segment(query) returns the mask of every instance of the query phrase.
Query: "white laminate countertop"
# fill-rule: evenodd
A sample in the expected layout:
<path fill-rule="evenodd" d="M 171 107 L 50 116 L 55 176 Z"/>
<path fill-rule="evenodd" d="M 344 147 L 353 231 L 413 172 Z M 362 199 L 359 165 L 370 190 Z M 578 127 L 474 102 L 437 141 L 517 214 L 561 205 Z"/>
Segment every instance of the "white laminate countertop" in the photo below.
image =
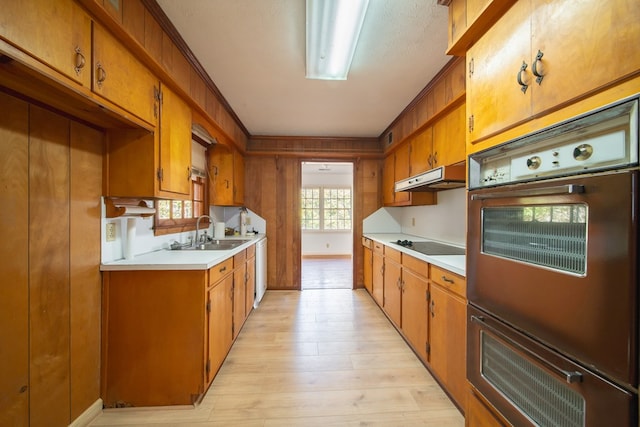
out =
<path fill-rule="evenodd" d="M 240 252 L 250 246 L 265 238 L 265 234 L 259 234 L 252 238 L 235 236 L 229 236 L 229 240 L 246 239 L 246 242 L 233 249 L 229 250 L 161 250 L 138 255 L 131 259 L 123 259 L 101 264 L 100 269 L 104 271 L 145 270 L 206 270 Z"/>
<path fill-rule="evenodd" d="M 365 233 L 364 237 L 392 247 L 392 248 L 416 258 L 445 269 L 462 276 L 466 278 L 466 255 L 445 255 L 431 256 L 425 255 L 408 248 L 403 247 L 399 245 L 391 245 L 391 243 L 400 240 L 408 240 L 416 242 L 423 241 L 435 241 L 433 240 L 416 236 L 398 233 Z M 445 243 L 449 245 L 464 248 L 463 246 L 451 244 L 452 243 L 437 241 L 439 243 Z"/>

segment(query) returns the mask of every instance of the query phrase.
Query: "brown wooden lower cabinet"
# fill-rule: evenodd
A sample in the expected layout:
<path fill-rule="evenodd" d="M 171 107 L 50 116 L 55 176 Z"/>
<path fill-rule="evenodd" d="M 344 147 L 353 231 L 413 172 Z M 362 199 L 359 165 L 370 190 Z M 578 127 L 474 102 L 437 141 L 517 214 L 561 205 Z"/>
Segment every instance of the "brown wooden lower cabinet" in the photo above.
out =
<path fill-rule="evenodd" d="M 373 288 L 370 292 L 374 299 L 420 358 L 430 370 L 462 411 L 466 413 L 466 407 L 468 384 L 466 378 L 466 282 L 464 277 L 391 248 L 378 242 L 373 243 L 371 269 Z"/>
<path fill-rule="evenodd" d="M 468 391 L 467 410 L 465 417 L 465 427 L 503 427 L 510 426 L 510 424 L 502 420 L 502 418 L 493 410 L 489 408 L 488 404 L 485 404 L 483 398 L 479 396 L 477 392 L 469 385 Z"/>
<path fill-rule="evenodd" d="M 229 351 L 236 336 L 249 313 L 253 303 L 252 288 L 247 271 L 253 271 L 249 263 L 256 260 L 254 255 L 246 259 L 246 250 L 206 270 L 140 271 L 104 271 L 103 302 L 103 346 L 102 395 L 105 407 L 188 405 L 198 402 L 211 383 Z"/>

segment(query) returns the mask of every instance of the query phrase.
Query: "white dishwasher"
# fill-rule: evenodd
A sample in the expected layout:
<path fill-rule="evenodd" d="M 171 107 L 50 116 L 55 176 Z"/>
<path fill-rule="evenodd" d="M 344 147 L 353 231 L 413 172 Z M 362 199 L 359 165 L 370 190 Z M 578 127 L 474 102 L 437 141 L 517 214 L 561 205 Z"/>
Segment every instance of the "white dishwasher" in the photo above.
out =
<path fill-rule="evenodd" d="M 267 238 L 265 238 L 256 243 L 256 283 L 255 291 L 254 308 L 257 308 L 266 291 L 267 281 Z"/>

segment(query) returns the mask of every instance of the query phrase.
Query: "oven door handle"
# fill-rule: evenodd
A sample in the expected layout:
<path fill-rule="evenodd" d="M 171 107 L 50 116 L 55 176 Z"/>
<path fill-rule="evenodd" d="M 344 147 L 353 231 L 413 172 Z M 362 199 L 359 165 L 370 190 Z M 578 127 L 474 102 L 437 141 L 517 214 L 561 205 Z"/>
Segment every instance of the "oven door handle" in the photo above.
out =
<path fill-rule="evenodd" d="M 537 360 L 549 369 L 564 379 L 567 383 L 571 384 L 575 383 L 582 382 L 583 378 L 582 373 L 575 371 L 567 371 L 546 360 L 504 334 L 496 328 L 488 324 L 484 319 L 484 317 L 480 316 L 470 315 L 471 321 L 481 324 L 485 328 L 490 330 L 501 338 L 533 358 Z"/>
<path fill-rule="evenodd" d="M 471 194 L 471 200 L 499 199 L 502 198 L 526 197 L 535 196 L 562 195 L 571 194 L 580 194 L 585 192 L 585 189 L 583 185 L 571 184 L 567 185 L 517 190 L 506 192 L 502 192 L 479 194 Z"/>

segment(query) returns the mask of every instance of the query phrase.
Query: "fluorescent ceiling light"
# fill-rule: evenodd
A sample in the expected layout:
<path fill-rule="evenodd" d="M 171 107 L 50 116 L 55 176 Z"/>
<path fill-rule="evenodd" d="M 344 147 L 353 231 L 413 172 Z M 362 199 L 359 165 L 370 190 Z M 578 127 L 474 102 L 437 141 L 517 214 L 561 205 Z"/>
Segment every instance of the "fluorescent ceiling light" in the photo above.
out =
<path fill-rule="evenodd" d="M 369 0 L 306 0 L 306 77 L 310 79 L 341 80 L 346 80 L 355 50 L 368 5 Z"/>

